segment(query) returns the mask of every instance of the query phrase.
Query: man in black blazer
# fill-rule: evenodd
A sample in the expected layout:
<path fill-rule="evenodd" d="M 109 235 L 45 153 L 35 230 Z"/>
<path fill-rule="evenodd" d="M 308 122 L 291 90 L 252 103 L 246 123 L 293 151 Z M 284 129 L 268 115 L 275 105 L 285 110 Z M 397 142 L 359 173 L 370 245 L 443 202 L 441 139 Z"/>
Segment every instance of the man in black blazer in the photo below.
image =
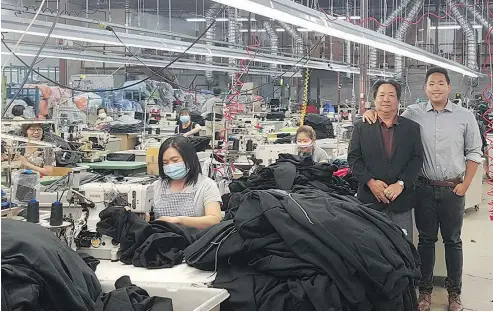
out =
<path fill-rule="evenodd" d="M 413 185 L 422 167 L 423 159 L 423 149 L 420 134 L 420 129 L 418 124 L 408 119 L 398 116 L 398 109 L 401 92 L 401 85 L 394 81 L 379 80 L 373 87 L 373 97 L 380 122 L 372 124 L 364 123 L 360 120 L 355 123 L 351 141 L 349 146 L 348 161 L 352 171 L 359 183 L 357 197 L 361 202 L 370 204 L 374 208 L 386 214 L 411 237 L 413 228 L 412 217 L 412 209 L 416 200 Z"/>

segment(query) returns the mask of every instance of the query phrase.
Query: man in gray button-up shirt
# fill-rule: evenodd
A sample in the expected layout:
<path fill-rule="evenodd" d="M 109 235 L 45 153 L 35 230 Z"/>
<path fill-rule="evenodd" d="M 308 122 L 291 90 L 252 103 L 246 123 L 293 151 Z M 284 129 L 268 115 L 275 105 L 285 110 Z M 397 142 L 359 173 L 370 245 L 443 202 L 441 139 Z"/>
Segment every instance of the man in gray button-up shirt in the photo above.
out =
<path fill-rule="evenodd" d="M 446 282 L 449 295 L 449 310 L 462 310 L 462 304 L 460 299 L 463 261 L 461 233 L 464 209 L 464 196 L 471 183 L 481 161 L 482 151 L 482 143 L 478 125 L 472 112 L 451 102 L 448 97 L 451 90 L 450 79 L 446 70 L 441 68 L 431 68 L 426 74 L 425 92 L 430 100 L 426 103 L 410 105 L 402 116 L 419 123 L 424 152 L 424 161 L 422 171 L 416 185 L 418 201 L 415 210 L 416 225 L 419 232 L 419 240 L 418 249 L 422 262 L 421 270 L 423 277 L 419 287 L 420 291 L 419 310 L 430 310 L 433 273 L 435 257 L 435 247 L 439 227 L 444 241 L 447 271 L 447 278 Z M 367 111 L 363 118 L 372 123 L 376 121 L 376 113 L 372 111 Z"/>

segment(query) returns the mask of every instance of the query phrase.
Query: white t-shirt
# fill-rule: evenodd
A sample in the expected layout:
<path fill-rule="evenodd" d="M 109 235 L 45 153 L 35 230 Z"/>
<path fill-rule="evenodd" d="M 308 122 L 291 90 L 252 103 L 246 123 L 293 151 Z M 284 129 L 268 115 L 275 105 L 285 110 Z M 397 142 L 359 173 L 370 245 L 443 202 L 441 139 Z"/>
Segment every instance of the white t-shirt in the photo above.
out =
<path fill-rule="evenodd" d="M 194 200 L 195 208 L 195 216 L 205 216 L 205 206 L 210 203 L 215 202 L 222 203 L 221 196 L 217 184 L 211 179 L 201 174 L 200 173 L 196 184 L 186 186 L 180 193 L 188 193 L 195 192 Z M 162 192 L 171 193 L 170 189 L 166 182 L 160 179 L 154 183 L 154 206 L 158 207 L 161 200 Z"/>

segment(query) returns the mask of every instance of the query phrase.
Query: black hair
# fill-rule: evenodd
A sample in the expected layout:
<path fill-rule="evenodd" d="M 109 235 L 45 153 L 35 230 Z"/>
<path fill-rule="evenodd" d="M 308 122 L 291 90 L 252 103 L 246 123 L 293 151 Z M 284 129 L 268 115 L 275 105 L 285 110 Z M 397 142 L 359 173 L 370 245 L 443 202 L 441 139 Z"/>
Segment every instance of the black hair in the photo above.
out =
<path fill-rule="evenodd" d="M 215 88 L 213 91 L 214 96 L 219 96 L 221 93 L 221 89 L 219 88 Z"/>
<path fill-rule="evenodd" d="M 189 109 L 188 108 L 185 108 L 181 109 L 179 114 L 180 116 L 185 113 L 189 115 L 191 115 L 191 113 Z"/>
<path fill-rule="evenodd" d="M 181 155 L 183 159 L 185 165 L 188 170 L 186 178 L 186 184 L 193 184 L 197 183 L 198 177 L 201 172 L 201 168 L 199 160 L 197 154 L 193 145 L 189 139 L 183 136 L 176 136 L 168 138 L 164 141 L 160 147 L 158 155 L 159 177 L 164 181 L 168 181 L 171 179 L 165 175 L 163 167 L 164 163 L 163 156 L 166 150 L 171 147 L 175 148 Z"/>
<path fill-rule="evenodd" d="M 25 108 L 23 105 L 14 105 L 12 109 L 12 115 L 17 117 L 18 116 L 22 116 Z"/>
<path fill-rule="evenodd" d="M 40 128 L 43 130 L 43 134 L 41 138 L 41 140 L 44 140 L 45 136 L 45 134 L 47 131 L 43 124 L 34 123 L 32 124 L 23 124 L 21 127 L 21 132 L 23 136 L 27 138 L 27 133 L 28 129 L 35 126 Z"/>
<path fill-rule="evenodd" d="M 384 79 L 376 81 L 372 87 L 373 95 L 373 99 L 376 99 L 379 87 L 382 85 L 387 84 L 394 86 L 398 100 L 400 100 L 401 96 L 401 88 L 402 90 L 401 84 L 394 80 L 388 79 L 390 80 L 382 80 Z"/>
<path fill-rule="evenodd" d="M 426 73 L 426 84 L 428 81 L 428 79 L 432 74 L 439 73 L 444 75 L 447 83 L 448 84 L 450 85 L 450 78 L 447 70 L 443 68 L 439 67 L 431 67 Z"/>
<path fill-rule="evenodd" d="M 100 110 L 104 110 L 104 111 L 107 115 L 107 109 L 104 107 L 99 107 L 97 110 L 98 115 Z"/>

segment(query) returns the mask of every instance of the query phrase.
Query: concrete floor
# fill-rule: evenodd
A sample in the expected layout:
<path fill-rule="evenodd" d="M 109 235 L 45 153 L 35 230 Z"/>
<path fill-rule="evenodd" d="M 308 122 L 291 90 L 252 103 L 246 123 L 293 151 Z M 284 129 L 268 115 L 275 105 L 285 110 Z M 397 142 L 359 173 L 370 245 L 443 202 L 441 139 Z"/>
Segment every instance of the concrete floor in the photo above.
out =
<path fill-rule="evenodd" d="M 490 221 L 488 209 L 490 209 L 488 202 L 493 200 L 487 193 L 493 187 L 483 183 L 483 201 L 478 212 L 471 209 L 467 210 L 464 221 L 462 235 L 464 258 L 463 276 L 462 299 L 464 310 L 493 311 L 493 221 Z M 437 311 L 446 311 L 448 305 L 446 289 L 439 287 L 435 287 L 433 292 L 432 301 L 432 310 Z"/>

